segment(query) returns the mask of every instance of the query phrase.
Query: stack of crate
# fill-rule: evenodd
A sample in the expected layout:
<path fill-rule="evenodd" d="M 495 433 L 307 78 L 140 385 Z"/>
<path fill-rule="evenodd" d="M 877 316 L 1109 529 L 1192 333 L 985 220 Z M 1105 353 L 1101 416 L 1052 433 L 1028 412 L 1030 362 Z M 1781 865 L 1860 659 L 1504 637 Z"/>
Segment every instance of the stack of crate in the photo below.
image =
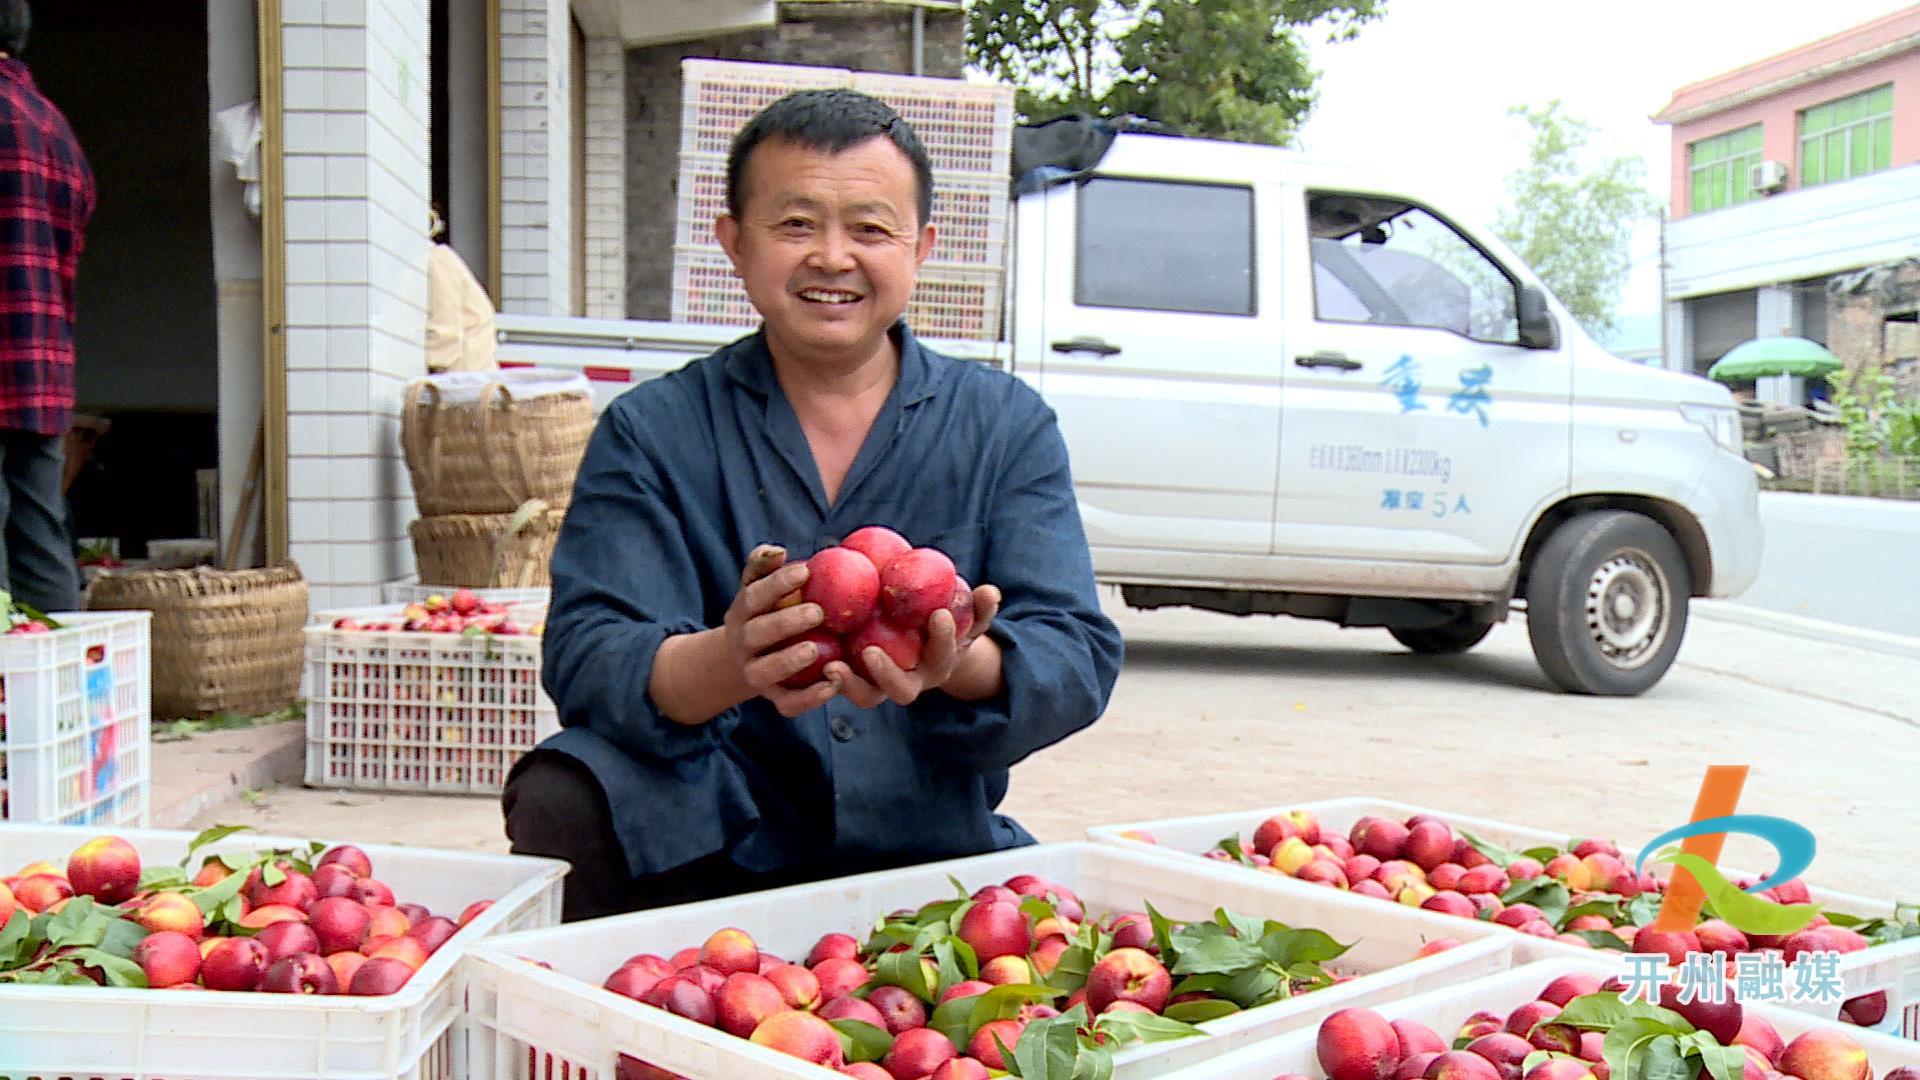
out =
<path fill-rule="evenodd" d="M 713 221 L 725 208 L 725 163 L 734 134 L 761 108 L 794 90 L 837 87 L 854 88 L 887 102 L 911 124 L 930 155 L 934 169 L 933 221 L 937 230 L 936 249 L 922 269 L 906 317 L 916 333 L 929 338 L 992 340 L 998 338 L 1004 282 L 1013 99 L 1012 88 L 945 79 L 858 72 L 839 69 L 691 59 L 684 62 L 672 316 L 677 321 L 748 327 L 759 321 L 713 232 Z"/>

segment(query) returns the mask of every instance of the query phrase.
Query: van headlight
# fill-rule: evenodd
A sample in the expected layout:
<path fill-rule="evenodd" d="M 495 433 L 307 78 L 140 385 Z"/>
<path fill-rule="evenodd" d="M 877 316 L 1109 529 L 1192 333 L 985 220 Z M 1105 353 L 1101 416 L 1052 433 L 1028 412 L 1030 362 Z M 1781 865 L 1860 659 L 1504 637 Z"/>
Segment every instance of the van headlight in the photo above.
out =
<path fill-rule="evenodd" d="M 1741 425 L 1736 409 L 1694 404 L 1683 404 L 1678 407 L 1684 418 L 1705 430 L 1717 445 L 1739 456 L 1744 453 Z"/>

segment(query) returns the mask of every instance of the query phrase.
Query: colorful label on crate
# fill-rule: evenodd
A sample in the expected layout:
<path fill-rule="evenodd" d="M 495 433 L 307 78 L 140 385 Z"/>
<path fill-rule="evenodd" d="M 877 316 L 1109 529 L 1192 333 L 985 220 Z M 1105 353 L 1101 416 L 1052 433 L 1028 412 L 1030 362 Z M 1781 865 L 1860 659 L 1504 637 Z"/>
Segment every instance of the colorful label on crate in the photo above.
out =
<path fill-rule="evenodd" d="M 118 727 L 110 725 L 96 730 L 89 736 L 90 759 L 88 772 L 92 796 L 96 798 L 111 793 L 117 784 Z"/>
<path fill-rule="evenodd" d="M 90 726 L 96 728 L 111 724 L 114 718 L 113 674 L 110 666 L 101 665 L 88 669 L 84 676 L 84 691 Z"/>

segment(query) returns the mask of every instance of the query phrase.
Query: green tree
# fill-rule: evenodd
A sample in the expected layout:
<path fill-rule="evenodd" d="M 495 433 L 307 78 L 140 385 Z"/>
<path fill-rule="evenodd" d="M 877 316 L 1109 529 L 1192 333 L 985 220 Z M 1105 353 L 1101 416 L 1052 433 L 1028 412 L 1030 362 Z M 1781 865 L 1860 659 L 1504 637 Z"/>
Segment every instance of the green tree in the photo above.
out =
<path fill-rule="evenodd" d="M 1310 27 L 1323 27 L 1330 41 L 1352 38 L 1364 22 L 1380 17 L 1386 0 L 972 0 L 968 6 L 968 55 L 971 66 L 1017 88 L 1017 109 L 1024 120 L 1041 120 L 1076 111 L 1100 116 L 1139 115 L 1165 122 L 1191 135 L 1285 145 L 1315 104 L 1318 73 L 1311 67 L 1302 33 Z"/>
<path fill-rule="evenodd" d="M 1517 105 L 1508 111 L 1526 122 L 1532 135 L 1528 166 L 1509 176 L 1506 186 L 1510 202 L 1496 217 L 1495 230 L 1529 264 L 1589 332 L 1601 337 L 1614 328 L 1617 299 L 1630 267 L 1629 242 L 1635 226 L 1659 207 L 1644 187 L 1644 165 L 1637 157 L 1616 157 L 1590 164 L 1593 126 L 1563 114 L 1559 100 L 1537 109 Z"/>

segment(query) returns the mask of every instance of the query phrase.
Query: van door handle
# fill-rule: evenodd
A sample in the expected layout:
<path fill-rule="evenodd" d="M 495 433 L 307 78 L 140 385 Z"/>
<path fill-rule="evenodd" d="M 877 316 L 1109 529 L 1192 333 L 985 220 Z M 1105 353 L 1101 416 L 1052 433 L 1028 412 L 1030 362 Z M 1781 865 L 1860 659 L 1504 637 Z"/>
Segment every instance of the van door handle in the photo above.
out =
<path fill-rule="evenodd" d="M 1089 352 L 1104 356 L 1116 355 L 1122 351 L 1120 347 L 1109 343 L 1099 338 L 1082 336 L 1069 340 L 1052 342 L 1051 350 L 1062 353 Z"/>
<path fill-rule="evenodd" d="M 1348 357 L 1343 353 L 1331 351 L 1320 351 L 1309 355 L 1296 356 L 1295 361 L 1296 366 L 1307 368 L 1329 367 L 1344 370 L 1356 370 L 1363 367 L 1361 362 Z"/>

